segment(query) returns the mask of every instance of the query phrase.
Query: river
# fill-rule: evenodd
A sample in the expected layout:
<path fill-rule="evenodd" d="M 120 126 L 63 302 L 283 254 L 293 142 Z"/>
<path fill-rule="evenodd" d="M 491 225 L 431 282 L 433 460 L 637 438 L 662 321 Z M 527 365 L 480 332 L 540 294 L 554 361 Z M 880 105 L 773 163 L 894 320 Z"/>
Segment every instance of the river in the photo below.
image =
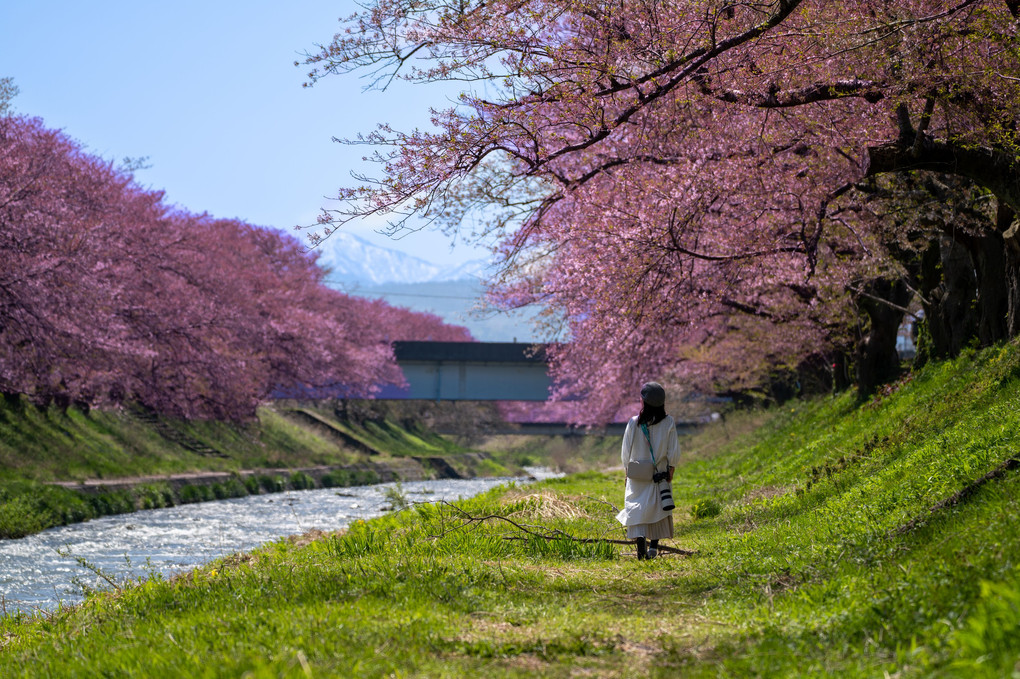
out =
<path fill-rule="evenodd" d="M 354 521 L 379 516 L 391 506 L 386 493 L 393 493 L 394 483 L 369 486 L 293 491 L 177 506 L 106 517 L 52 529 L 21 539 L 0 541 L 0 615 L 18 611 L 51 610 L 62 604 L 74 604 L 82 601 L 82 586 L 100 588 L 107 586 L 101 577 L 78 561 L 83 560 L 119 582 L 157 573 L 166 578 L 228 554 L 247 551 L 276 539 L 313 530 L 336 531 Z M 481 478 L 477 479 L 405 482 L 399 487 L 409 503 L 464 499 L 508 482 L 525 483 L 527 479 Z M 541 468 L 528 468 L 534 478 L 556 476 Z"/>

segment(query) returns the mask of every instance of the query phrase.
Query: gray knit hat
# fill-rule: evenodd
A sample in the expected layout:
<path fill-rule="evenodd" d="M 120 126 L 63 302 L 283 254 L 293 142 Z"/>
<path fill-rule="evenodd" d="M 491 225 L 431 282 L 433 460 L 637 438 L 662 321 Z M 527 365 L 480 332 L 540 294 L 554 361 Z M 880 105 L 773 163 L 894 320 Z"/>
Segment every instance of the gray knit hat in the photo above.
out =
<path fill-rule="evenodd" d="M 649 405 L 655 407 L 664 407 L 666 396 L 664 388 L 658 382 L 648 382 L 643 385 L 641 391 L 642 400 Z"/>

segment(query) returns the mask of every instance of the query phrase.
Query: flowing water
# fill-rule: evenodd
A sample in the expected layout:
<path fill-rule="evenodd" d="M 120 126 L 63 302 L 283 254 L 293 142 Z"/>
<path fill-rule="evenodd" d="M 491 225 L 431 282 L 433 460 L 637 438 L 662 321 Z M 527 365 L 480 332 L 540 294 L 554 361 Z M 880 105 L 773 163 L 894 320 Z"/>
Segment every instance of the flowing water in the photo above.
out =
<path fill-rule="evenodd" d="M 101 587 L 106 584 L 95 571 L 82 565 L 82 560 L 118 582 L 157 573 L 167 577 L 232 553 L 247 551 L 279 538 L 312 530 L 335 531 L 356 520 L 376 517 L 391 507 L 387 494 L 396 491 L 394 483 L 369 486 L 284 492 L 150 510 L 107 517 L 56 528 L 21 539 L 0 541 L 0 614 L 37 609 L 47 610 L 82 601 L 82 587 Z M 431 502 L 469 497 L 510 481 L 520 483 L 526 479 L 480 479 L 404 482 L 399 489 L 410 503 Z M 534 478 L 552 475 L 540 468 L 528 468 Z"/>

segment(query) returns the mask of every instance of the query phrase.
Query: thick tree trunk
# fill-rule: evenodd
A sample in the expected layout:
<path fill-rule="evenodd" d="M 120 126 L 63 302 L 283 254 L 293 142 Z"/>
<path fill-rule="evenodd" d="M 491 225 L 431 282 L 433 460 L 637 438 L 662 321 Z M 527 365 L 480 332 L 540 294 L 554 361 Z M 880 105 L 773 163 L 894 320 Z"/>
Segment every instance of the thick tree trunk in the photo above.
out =
<path fill-rule="evenodd" d="M 952 239 L 942 236 L 923 254 L 920 278 L 920 289 L 930 342 L 929 357 L 940 359 L 954 357 L 977 335 L 979 319 L 975 303 L 977 288 L 974 266 L 968 250 Z"/>
<path fill-rule="evenodd" d="M 982 346 L 987 346 L 1003 340 L 1008 336 L 1007 320 L 1008 298 L 1007 286 L 1003 284 L 1006 277 L 1006 268 L 1007 256 L 1004 239 L 1000 233 L 992 232 L 969 240 L 968 246 L 976 274 L 976 291 L 978 319 L 977 336 Z"/>
<path fill-rule="evenodd" d="M 900 375 L 900 361 L 897 349 L 898 331 L 904 316 L 903 308 L 910 302 L 912 292 L 902 279 L 893 281 L 881 279 L 872 281 L 865 287 L 864 294 L 857 296 L 857 307 L 866 313 L 868 320 L 868 332 L 858 345 L 855 363 L 858 393 L 862 396 L 871 395 L 879 385 L 895 380 Z"/>

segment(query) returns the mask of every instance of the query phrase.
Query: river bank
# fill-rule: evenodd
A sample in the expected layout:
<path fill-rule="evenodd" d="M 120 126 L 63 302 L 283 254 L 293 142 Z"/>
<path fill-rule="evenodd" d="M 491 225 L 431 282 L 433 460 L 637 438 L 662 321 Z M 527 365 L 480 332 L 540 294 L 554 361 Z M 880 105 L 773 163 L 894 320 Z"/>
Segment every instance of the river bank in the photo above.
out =
<path fill-rule="evenodd" d="M 623 536 L 614 516 L 622 497 L 623 473 L 592 471 L 518 488 L 499 488 L 470 500 L 422 505 L 350 525 L 344 533 L 275 542 L 246 554 L 227 557 L 179 577 L 152 580 L 92 595 L 82 605 L 53 613 L 0 618 L 0 675 L 14 677 L 115 676 L 296 677 L 678 677 L 1007 677 L 1015 674 L 1020 655 L 1020 480 L 1014 460 L 1020 445 L 1020 350 L 1012 343 L 932 366 L 861 405 L 850 394 L 785 405 L 740 434 L 736 418 L 688 439 L 674 481 L 676 538 L 666 543 L 689 551 L 638 562 L 632 547 L 604 541 Z"/>
<path fill-rule="evenodd" d="M 240 423 L 171 420 L 134 408 L 111 411 L 39 408 L 14 397 L 0 401 L 0 538 L 17 538 L 56 526 L 125 512 L 295 489 L 345 487 L 397 480 L 448 479 L 520 475 L 524 466 L 541 464 L 573 471 L 599 462 L 614 444 L 597 438 L 557 441 L 556 437 L 494 437 L 485 435 L 485 426 L 494 416 L 486 406 L 420 403 L 350 402 L 276 402 L 259 409 L 257 421 Z M 429 425 L 438 421 L 448 426 L 461 422 L 462 435 L 437 436 Z"/>
<path fill-rule="evenodd" d="M 354 521 L 370 519 L 412 504 L 467 498 L 503 483 L 528 483 L 524 478 L 478 478 L 394 482 L 337 489 L 308 489 L 189 504 L 111 516 L 53 528 L 22 539 L 0 541 L 0 601 L 7 613 L 55 610 L 60 607 L 80 603 L 84 594 L 95 589 L 117 587 L 146 578 L 172 578 L 221 557 L 245 553 L 271 541 L 296 535 L 319 536 L 343 530 Z M 530 477 L 544 475 L 544 470 L 529 468 Z"/>

